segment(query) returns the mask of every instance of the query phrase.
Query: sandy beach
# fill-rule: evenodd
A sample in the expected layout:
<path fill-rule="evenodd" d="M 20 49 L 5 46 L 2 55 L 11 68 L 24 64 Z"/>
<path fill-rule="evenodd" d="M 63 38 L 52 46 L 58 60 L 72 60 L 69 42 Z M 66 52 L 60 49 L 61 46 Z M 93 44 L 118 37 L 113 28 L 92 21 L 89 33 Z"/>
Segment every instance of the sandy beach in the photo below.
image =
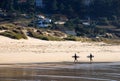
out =
<path fill-rule="evenodd" d="M 37 39 L 31 38 L 29 36 L 28 40 L 23 40 L 25 39 L 20 40 L 16 40 L 1 36 L 0 37 L 0 81 L 119 81 L 120 73 L 119 74 L 120 67 L 119 69 L 120 63 L 120 45 L 110 45 L 103 43 L 86 43 L 70 41 L 45 41 Z M 72 57 L 75 53 L 80 56 L 78 64 L 74 64 L 73 61 L 74 60 Z M 91 64 L 90 65 L 89 60 L 87 57 L 91 52 L 94 56 L 93 63 Z"/>
<path fill-rule="evenodd" d="M 110 45 L 103 43 L 86 43 L 70 41 L 45 41 L 37 39 L 31 38 L 30 37 L 26 40 L 22 39 L 20 40 L 16 40 L 1 36 L 0 37 L 0 64 L 9 63 L 33 63 L 50 62 L 72 62 L 73 60 L 72 56 L 76 53 L 76 54 L 81 57 L 78 59 L 80 63 L 81 62 L 89 62 L 89 59 L 85 56 L 87 56 L 91 53 L 95 56 L 93 60 L 95 61 L 93 62 L 116 62 L 120 61 L 120 45 Z"/>

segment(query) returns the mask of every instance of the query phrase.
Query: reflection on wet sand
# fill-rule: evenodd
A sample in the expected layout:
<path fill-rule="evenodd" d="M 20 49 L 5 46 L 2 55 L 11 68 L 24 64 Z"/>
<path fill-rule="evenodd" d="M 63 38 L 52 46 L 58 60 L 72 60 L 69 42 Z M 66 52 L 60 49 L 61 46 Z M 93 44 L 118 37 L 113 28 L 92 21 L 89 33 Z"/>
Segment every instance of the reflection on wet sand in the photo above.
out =
<path fill-rule="evenodd" d="M 45 64 L 16 64 L 4 66 L 0 65 L 0 81 L 119 81 L 120 74 L 119 69 L 120 71 L 120 63 L 98 63 L 88 64 L 90 63 L 82 64 L 76 64 L 68 63 L 66 64 L 62 63 L 56 64 L 58 63 L 50 63 Z"/>

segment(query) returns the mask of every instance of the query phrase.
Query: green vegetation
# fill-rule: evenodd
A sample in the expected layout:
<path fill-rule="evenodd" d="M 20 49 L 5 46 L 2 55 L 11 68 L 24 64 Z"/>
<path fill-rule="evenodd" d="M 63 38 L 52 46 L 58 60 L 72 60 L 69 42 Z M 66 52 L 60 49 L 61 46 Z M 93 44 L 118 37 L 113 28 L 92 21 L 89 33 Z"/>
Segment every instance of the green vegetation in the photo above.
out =
<path fill-rule="evenodd" d="M 112 39 L 102 38 L 101 37 L 100 42 L 103 42 L 109 44 L 114 44 L 119 45 L 120 44 L 120 40 L 118 39 Z"/>
<path fill-rule="evenodd" d="M 61 41 L 62 39 L 58 37 L 48 36 L 43 35 L 39 35 L 35 33 L 31 32 L 30 35 L 32 37 L 37 38 L 42 40 L 55 41 Z"/>
<path fill-rule="evenodd" d="M 74 36 L 69 36 L 63 39 L 66 39 L 64 40 L 76 41 L 80 41 L 82 40 L 78 37 Z"/>
<path fill-rule="evenodd" d="M 120 40 L 118 39 L 114 39 L 102 38 L 103 37 L 99 38 L 90 38 L 82 37 L 70 36 L 66 37 L 68 38 L 64 38 L 65 40 L 74 41 L 88 42 L 103 42 L 109 44 L 115 44 L 119 45 L 120 44 Z"/>
<path fill-rule="evenodd" d="M 108 44 L 120 44 L 120 40 L 119 39 L 115 39 L 109 38 L 110 39 L 102 37 L 96 38 L 90 38 L 83 36 L 85 37 L 81 36 L 73 36 L 71 35 L 65 36 L 65 34 L 61 32 L 57 31 L 45 30 L 41 29 L 29 28 L 24 29 L 17 27 L 16 28 L 13 24 L 14 27 L 13 28 L 11 24 L 10 27 L 7 27 L 10 25 L 6 25 L 8 26 L 6 27 L 11 29 L 4 30 L 6 31 L 0 33 L 0 35 L 6 36 L 14 39 L 27 39 L 27 37 L 25 33 L 25 32 L 22 31 L 26 30 L 28 34 L 28 36 L 36 38 L 43 40 L 52 41 L 63 41 L 67 40 L 70 41 L 74 41 L 89 42 L 104 42 Z"/>
<path fill-rule="evenodd" d="M 15 28 L 16 26 L 13 24 L 1 24 L 0 27 L 1 30 L 11 30 Z"/>
<path fill-rule="evenodd" d="M 6 24 L 1 24 L 0 26 L 0 30 L 4 30 L 4 32 L 1 32 L 0 35 L 1 35 L 15 39 L 27 39 L 27 37 L 23 31 L 23 28 L 19 27 L 17 27 L 13 24 L 8 24 L 10 23 Z"/>
<path fill-rule="evenodd" d="M 32 37 L 44 40 L 53 41 L 62 41 L 64 39 L 60 38 L 60 35 L 56 34 L 54 34 L 58 36 L 56 36 L 48 34 L 44 34 L 44 32 L 47 33 L 54 33 L 51 31 L 43 31 L 37 30 L 37 32 L 33 32 L 35 31 L 31 29 L 28 29 L 28 35 Z"/>
<path fill-rule="evenodd" d="M 91 39 L 91 38 L 84 37 L 72 36 L 71 35 L 63 39 L 71 41 L 75 41 L 88 42 L 93 42 Z"/>
<path fill-rule="evenodd" d="M 27 36 L 21 31 L 15 30 L 11 30 L 13 31 L 7 31 L 0 33 L 0 35 L 6 36 L 14 39 L 23 39 L 21 38 L 26 39 L 27 39 Z"/>

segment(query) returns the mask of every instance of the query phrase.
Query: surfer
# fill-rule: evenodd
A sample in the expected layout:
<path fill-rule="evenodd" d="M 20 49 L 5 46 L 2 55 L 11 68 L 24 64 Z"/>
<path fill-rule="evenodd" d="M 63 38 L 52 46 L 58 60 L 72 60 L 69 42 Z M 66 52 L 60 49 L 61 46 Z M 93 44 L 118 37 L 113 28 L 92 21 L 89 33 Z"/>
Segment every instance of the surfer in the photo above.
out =
<path fill-rule="evenodd" d="M 92 63 L 94 57 L 91 53 L 89 54 L 91 55 L 87 56 L 90 60 L 90 63 Z"/>
<path fill-rule="evenodd" d="M 78 56 L 77 56 L 76 52 L 74 56 L 71 56 L 75 59 L 74 60 L 75 63 L 79 61 L 76 59 L 80 57 Z"/>

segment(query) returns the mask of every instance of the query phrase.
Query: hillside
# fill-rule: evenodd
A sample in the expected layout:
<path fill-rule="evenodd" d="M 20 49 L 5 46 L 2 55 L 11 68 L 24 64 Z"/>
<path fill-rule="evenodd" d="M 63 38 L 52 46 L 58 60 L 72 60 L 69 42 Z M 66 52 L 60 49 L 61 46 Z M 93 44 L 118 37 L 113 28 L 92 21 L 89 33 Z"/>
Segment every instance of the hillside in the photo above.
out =
<path fill-rule="evenodd" d="M 70 0 L 53 0 L 52 2 L 49 0 L 39 0 L 43 2 L 38 4 L 42 6 L 38 6 L 33 2 L 37 0 L 2 0 L 0 4 L 0 30 L 3 30 L 0 34 L 14 39 L 27 39 L 28 36 L 34 37 L 39 39 L 48 40 L 65 41 L 63 40 L 82 41 L 100 41 L 98 42 L 104 41 L 109 43 L 113 42 L 118 43 L 120 39 L 120 11 L 119 13 L 120 5 L 119 6 L 120 2 L 119 0 Z M 8 4 L 7 6 L 5 5 Z"/>
<path fill-rule="evenodd" d="M 120 11 L 119 13 L 120 7 L 120 1 L 118 0 L 51 0 L 53 1 L 49 0 L 38 0 L 40 1 L 36 0 L 1 0 L 0 7 L 5 13 L 6 11 L 9 12 L 26 13 L 32 14 L 36 12 L 37 13 L 54 14 L 63 14 L 70 18 L 78 17 L 81 18 L 90 17 L 94 19 L 101 17 L 105 17 L 112 18 L 112 16 L 115 16 L 119 18 L 120 16 Z M 6 5 L 7 3 L 7 7 Z"/>
<path fill-rule="evenodd" d="M 104 42 L 112 44 L 120 44 L 120 40 L 118 39 L 111 39 L 100 37 L 102 38 L 90 38 L 86 37 L 74 36 L 66 34 L 60 31 L 53 30 L 47 29 L 34 28 L 30 27 L 21 27 L 23 26 L 7 23 L 3 23 L 5 24 L 1 24 L 0 27 L 0 35 L 1 35 L 14 39 L 28 39 L 28 37 L 31 37 L 44 40 L 53 41 L 63 41 L 67 40 L 74 41 L 89 42 Z"/>

